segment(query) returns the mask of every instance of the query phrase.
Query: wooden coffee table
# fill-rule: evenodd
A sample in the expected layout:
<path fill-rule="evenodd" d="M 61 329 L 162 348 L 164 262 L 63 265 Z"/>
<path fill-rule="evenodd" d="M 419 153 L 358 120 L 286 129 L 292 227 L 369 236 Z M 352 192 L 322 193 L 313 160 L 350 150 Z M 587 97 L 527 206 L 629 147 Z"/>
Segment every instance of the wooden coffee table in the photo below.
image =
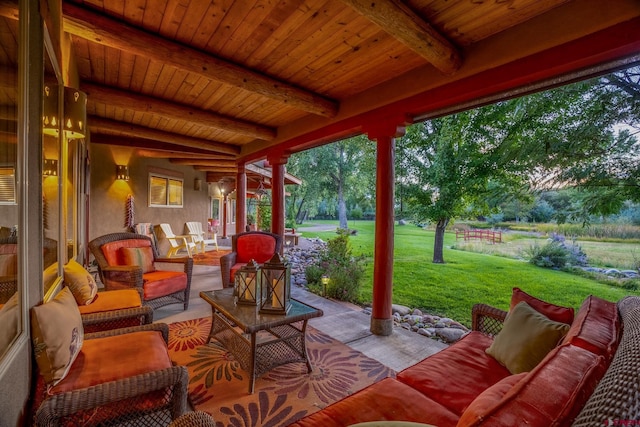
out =
<path fill-rule="evenodd" d="M 200 292 L 200 296 L 212 306 L 212 324 L 208 340 L 216 339 L 233 355 L 243 369 L 249 373 L 249 394 L 254 392 L 255 378 L 279 365 L 295 362 L 305 362 L 309 373 L 312 368 L 306 351 L 305 336 L 308 319 L 323 316 L 322 310 L 292 299 L 290 309 L 286 315 L 260 313 L 257 307 L 237 304 L 233 294 L 233 287 L 221 290 Z"/>

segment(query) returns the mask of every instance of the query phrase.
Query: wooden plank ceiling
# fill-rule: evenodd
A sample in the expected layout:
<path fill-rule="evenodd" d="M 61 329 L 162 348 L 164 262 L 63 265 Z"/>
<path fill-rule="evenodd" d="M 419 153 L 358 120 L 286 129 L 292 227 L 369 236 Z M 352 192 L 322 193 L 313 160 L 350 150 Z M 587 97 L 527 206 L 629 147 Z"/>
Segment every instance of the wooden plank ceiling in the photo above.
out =
<path fill-rule="evenodd" d="M 139 155 L 171 158 L 175 162 L 213 173 L 232 174 L 238 160 L 257 160 L 272 150 L 288 153 L 366 130 L 368 125 L 382 121 L 397 125 L 471 104 L 474 100 L 553 78 L 566 73 L 638 54 L 640 4 L 635 0 L 415 0 L 63 0 L 63 30 L 69 34 L 78 69 L 81 89 L 88 94 L 88 121 L 92 143 L 118 144 L 139 148 Z M 12 1 L 0 0 L 0 15 L 11 19 Z"/>

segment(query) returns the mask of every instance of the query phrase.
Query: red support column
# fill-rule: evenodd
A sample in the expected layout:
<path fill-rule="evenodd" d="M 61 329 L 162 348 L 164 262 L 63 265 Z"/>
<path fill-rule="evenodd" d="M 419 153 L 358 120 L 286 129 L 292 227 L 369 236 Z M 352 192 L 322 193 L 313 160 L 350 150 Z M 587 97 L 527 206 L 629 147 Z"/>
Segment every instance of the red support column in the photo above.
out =
<path fill-rule="evenodd" d="M 376 204 L 375 231 L 372 311 L 370 330 L 373 334 L 386 336 L 391 334 L 393 330 L 392 307 L 393 274 L 394 228 L 395 148 L 395 137 L 404 135 L 404 127 L 393 126 L 393 128 L 384 130 L 380 129 L 368 133 L 369 138 L 377 141 Z"/>
<path fill-rule="evenodd" d="M 246 204 L 247 182 L 245 168 L 245 164 L 239 164 L 236 179 L 236 234 L 240 233 L 245 231 L 246 223 Z"/>
<path fill-rule="evenodd" d="M 228 201 L 226 192 L 224 192 L 223 195 L 223 199 L 222 220 L 222 238 L 225 239 L 227 238 L 227 215 L 228 205 L 227 201 Z"/>
<path fill-rule="evenodd" d="M 272 156 L 267 158 L 272 167 L 272 182 L 271 193 L 272 203 L 271 232 L 279 235 L 284 238 L 285 218 L 285 193 L 284 188 L 285 166 L 289 157 L 282 155 Z"/>

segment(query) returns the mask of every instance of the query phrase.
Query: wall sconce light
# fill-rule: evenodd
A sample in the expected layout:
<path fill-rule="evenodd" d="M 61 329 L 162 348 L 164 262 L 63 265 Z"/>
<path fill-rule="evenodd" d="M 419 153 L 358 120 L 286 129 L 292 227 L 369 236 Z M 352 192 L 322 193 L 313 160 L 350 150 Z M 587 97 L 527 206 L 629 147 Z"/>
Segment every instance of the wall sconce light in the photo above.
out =
<path fill-rule="evenodd" d="M 197 191 L 201 191 L 202 185 L 202 180 L 199 178 L 195 178 L 194 181 L 194 190 Z"/>
<path fill-rule="evenodd" d="M 63 112 L 62 129 L 67 139 L 77 139 L 86 137 L 86 107 L 87 97 L 85 93 L 77 89 L 68 87 L 64 87 L 63 94 Z M 58 99 L 59 93 L 59 87 L 56 85 L 44 85 L 43 113 L 43 132 L 48 135 L 58 136 L 60 125 L 60 115 Z"/>
<path fill-rule="evenodd" d="M 120 180 L 129 181 L 129 171 L 128 166 L 124 165 L 117 165 L 116 174 L 116 180 Z"/>
<path fill-rule="evenodd" d="M 43 176 L 57 176 L 58 174 L 58 161 L 55 159 L 44 159 L 43 170 Z"/>

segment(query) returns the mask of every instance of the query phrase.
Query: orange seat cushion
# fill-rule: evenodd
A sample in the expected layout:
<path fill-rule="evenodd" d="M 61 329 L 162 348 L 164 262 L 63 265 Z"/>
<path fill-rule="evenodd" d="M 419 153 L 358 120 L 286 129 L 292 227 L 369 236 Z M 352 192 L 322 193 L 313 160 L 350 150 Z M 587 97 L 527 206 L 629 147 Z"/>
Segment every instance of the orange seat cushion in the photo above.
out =
<path fill-rule="evenodd" d="M 79 306 L 80 314 L 88 314 L 105 312 L 115 310 L 140 307 L 142 304 L 138 291 L 134 289 L 124 289 L 122 290 L 116 290 L 99 292 L 94 300 L 91 304 Z"/>
<path fill-rule="evenodd" d="M 144 274 L 143 275 L 144 299 L 147 300 L 169 295 L 186 289 L 187 285 L 187 274 L 183 272 L 169 271 L 156 271 Z"/>
<path fill-rule="evenodd" d="M 160 332 L 156 331 L 143 331 L 102 338 L 86 340 L 81 350 L 66 377 L 54 387 L 49 390 L 49 394 L 56 394 L 81 389 L 103 383 L 117 380 L 171 367 L 171 361 L 167 350 L 167 346 Z"/>
<path fill-rule="evenodd" d="M 397 375 L 398 380 L 414 388 L 419 392 L 431 398 L 459 416 L 476 397 L 486 389 L 511 374 L 506 368 L 485 352 L 492 342 L 491 338 L 477 331 L 473 331 L 451 346 L 404 370 Z"/>
<path fill-rule="evenodd" d="M 429 397 L 422 395 L 412 388 L 392 378 L 387 378 L 327 407 L 321 411 L 310 415 L 291 425 L 293 427 L 342 427 L 361 422 L 390 420 L 415 422 L 431 424 L 440 427 L 455 426 L 459 417 L 435 402 Z"/>
<path fill-rule="evenodd" d="M 460 427 L 483 426 L 500 427 L 509 427 L 520 425 L 535 427 L 560 426 L 570 425 L 593 392 L 597 384 L 604 374 L 607 366 L 603 358 L 584 349 L 571 345 L 563 345 L 555 349 L 535 368 L 509 389 L 501 398 L 496 392 L 494 404 L 489 404 L 488 399 L 479 399 L 473 402 L 462 416 L 458 425 Z"/>

